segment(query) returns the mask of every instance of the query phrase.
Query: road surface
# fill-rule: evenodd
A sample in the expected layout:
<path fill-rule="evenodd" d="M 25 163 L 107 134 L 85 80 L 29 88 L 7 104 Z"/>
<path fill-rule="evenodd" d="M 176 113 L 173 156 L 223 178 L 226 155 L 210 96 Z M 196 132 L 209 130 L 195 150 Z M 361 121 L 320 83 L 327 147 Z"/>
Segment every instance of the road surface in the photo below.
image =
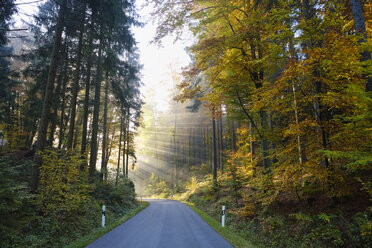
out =
<path fill-rule="evenodd" d="M 210 248 L 229 248 L 234 247 L 229 243 L 201 218 L 199 215 L 186 205 L 178 201 L 166 200 L 147 200 L 151 205 L 126 222 L 111 231 L 86 247 L 91 248 Z"/>

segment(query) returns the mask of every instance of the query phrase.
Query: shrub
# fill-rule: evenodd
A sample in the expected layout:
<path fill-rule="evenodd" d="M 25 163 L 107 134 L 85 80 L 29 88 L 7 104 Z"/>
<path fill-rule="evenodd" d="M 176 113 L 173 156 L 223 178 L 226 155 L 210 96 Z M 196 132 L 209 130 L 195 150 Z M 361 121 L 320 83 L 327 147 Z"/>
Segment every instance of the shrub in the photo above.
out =
<path fill-rule="evenodd" d="M 80 167 L 82 162 L 79 155 L 74 155 L 69 152 L 58 150 L 46 150 L 38 154 L 42 160 L 42 164 L 40 167 L 40 183 L 37 198 L 37 203 L 38 209 L 46 215 L 56 211 L 63 215 L 71 215 L 76 214 L 89 199 L 92 188 L 88 185 L 86 173 L 80 173 Z"/>
<path fill-rule="evenodd" d="M 94 187 L 94 196 L 98 201 L 100 205 L 106 205 L 110 210 L 116 212 L 114 213 L 120 214 L 134 207 L 135 207 L 135 197 L 134 184 L 128 179 L 124 177 L 120 177 L 118 181 L 117 185 L 110 181 L 104 182 L 97 182 Z"/>

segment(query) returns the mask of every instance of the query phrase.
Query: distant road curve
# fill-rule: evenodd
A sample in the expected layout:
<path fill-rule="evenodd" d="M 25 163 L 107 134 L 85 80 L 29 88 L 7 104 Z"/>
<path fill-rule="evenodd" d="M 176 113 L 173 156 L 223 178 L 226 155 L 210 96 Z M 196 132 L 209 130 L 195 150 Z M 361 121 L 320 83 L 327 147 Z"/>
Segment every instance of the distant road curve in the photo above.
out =
<path fill-rule="evenodd" d="M 230 248 L 234 247 L 229 243 L 201 218 L 199 215 L 186 205 L 178 201 L 166 200 L 158 200 L 153 199 L 147 200 L 151 205 L 126 222 L 111 231 L 86 247 L 91 248 Z"/>

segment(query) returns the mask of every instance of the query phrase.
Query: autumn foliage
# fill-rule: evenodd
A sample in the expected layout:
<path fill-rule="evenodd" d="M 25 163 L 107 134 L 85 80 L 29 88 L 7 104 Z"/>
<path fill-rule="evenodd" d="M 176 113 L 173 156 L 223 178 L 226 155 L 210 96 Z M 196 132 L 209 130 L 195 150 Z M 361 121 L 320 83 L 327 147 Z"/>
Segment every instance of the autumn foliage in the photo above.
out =
<path fill-rule="evenodd" d="M 370 4 L 363 1 L 280 1 L 217 1 L 181 1 L 180 5 L 193 6 L 188 15 L 180 15 L 196 37 L 196 43 L 190 47 L 194 62 L 184 71 L 184 82 L 179 85 L 180 93 L 177 101 L 197 97 L 195 90 L 203 94 L 199 99 L 212 109 L 220 109 L 220 115 L 239 122 L 237 149 L 227 152 L 225 175 L 218 178 L 223 188 L 229 191 L 243 218 L 253 218 L 258 212 L 275 210 L 287 215 L 300 210 L 318 214 L 343 209 L 345 215 L 351 215 L 359 211 L 367 211 L 370 217 L 372 146 L 372 98 L 367 86 L 371 84 L 370 34 L 369 29 Z M 367 29 L 362 30 L 353 20 L 358 11 L 355 7 L 355 2 L 362 3 Z M 346 244 L 335 228 L 330 234 L 335 243 L 329 242 L 330 246 L 338 247 Z M 173 30 L 166 21 L 162 21 L 157 38 L 161 37 Z M 314 222 L 334 223 L 326 216 L 319 215 Z M 370 230 L 371 219 L 367 219 L 362 230 Z M 202 86 L 195 78 L 203 78 L 206 85 Z M 352 201 L 358 202 L 358 207 L 350 208 Z M 156 1 L 157 6 L 167 6 L 168 0 L 161 4 Z M 364 235 L 363 245 L 371 241 Z"/>

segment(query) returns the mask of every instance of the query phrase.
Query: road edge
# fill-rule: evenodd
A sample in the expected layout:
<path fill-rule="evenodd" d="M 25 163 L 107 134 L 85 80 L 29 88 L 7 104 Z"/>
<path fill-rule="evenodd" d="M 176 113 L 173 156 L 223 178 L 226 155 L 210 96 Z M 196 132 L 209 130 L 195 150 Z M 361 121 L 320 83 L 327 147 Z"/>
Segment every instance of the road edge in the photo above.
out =
<path fill-rule="evenodd" d="M 142 201 L 138 207 L 129 212 L 123 216 L 118 220 L 110 225 L 107 226 L 103 228 L 99 228 L 92 230 L 92 232 L 85 236 L 76 240 L 72 243 L 66 246 L 65 248 L 83 248 L 85 247 L 99 238 L 113 229 L 122 224 L 143 210 L 150 205 L 147 201 Z"/>
<path fill-rule="evenodd" d="M 256 246 L 255 246 L 232 230 L 227 227 L 222 227 L 220 222 L 219 222 L 209 215 L 198 208 L 192 203 L 181 201 L 183 203 L 190 207 L 193 210 L 203 219 L 227 241 L 236 248 L 256 248 Z"/>

